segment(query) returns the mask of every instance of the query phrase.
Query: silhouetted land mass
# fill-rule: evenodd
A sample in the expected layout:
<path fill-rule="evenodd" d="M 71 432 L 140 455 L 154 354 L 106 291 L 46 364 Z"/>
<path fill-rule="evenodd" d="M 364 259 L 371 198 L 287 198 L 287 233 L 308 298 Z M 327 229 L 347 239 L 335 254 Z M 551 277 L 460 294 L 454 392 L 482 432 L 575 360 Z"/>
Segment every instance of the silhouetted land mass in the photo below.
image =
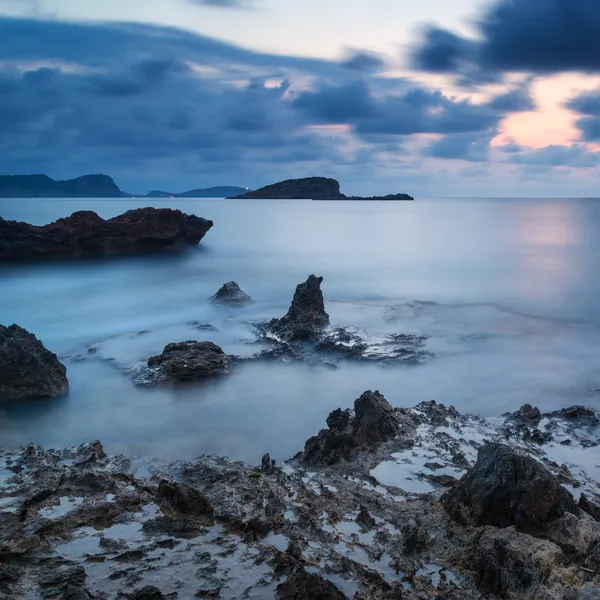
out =
<path fill-rule="evenodd" d="M 129 197 L 130 195 L 121 191 L 111 177 L 102 174 L 86 175 L 73 179 L 61 181 L 54 180 L 45 175 L 40 174 L 36 175 L 22 175 L 0 176 L 0 197 L 23 198 L 87 197 L 102 198 L 110 198 Z"/>
<path fill-rule="evenodd" d="M 147 196 L 151 198 L 167 198 L 171 197 L 178 198 L 224 198 L 238 195 L 246 192 L 247 188 L 235 186 L 218 186 L 207 188 L 195 189 L 181 193 L 174 193 L 155 190 L 150 192 Z"/>
<path fill-rule="evenodd" d="M 322 177 L 311 177 L 307 178 L 286 180 L 235 196 L 238 199 L 300 199 L 323 200 L 413 200 L 415 199 L 407 194 L 392 194 L 385 196 L 371 196 L 367 197 L 347 196 L 340 191 L 340 184 L 336 179 Z"/>

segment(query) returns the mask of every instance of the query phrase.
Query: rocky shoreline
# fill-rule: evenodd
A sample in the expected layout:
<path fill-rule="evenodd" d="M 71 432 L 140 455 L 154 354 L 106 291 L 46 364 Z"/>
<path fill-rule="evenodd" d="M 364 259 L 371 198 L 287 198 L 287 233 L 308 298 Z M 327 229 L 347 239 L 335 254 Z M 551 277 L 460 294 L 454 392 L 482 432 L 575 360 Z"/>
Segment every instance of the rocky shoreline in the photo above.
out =
<path fill-rule="evenodd" d="M 339 408 L 327 417 L 328 428 L 306 442 L 305 451 L 279 465 L 266 454 L 258 467 L 215 456 L 203 456 L 194 461 L 164 465 L 145 459 L 107 456 L 99 442 L 63 450 L 44 450 L 35 446 L 0 452 L 0 598 L 122 599 L 237 598 L 407 600 L 442 598 L 460 600 L 492 598 L 562 600 L 594 600 L 600 588 L 600 516 L 598 475 L 593 469 L 600 433 L 598 413 L 578 406 L 544 416 L 530 405 L 502 419 L 485 420 L 430 401 L 409 409 L 393 409 L 380 393 L 368 391 L 355 401 L 354 410 Z M 558 463 L 557 456 L 569 457 L 568 463 Z"/>

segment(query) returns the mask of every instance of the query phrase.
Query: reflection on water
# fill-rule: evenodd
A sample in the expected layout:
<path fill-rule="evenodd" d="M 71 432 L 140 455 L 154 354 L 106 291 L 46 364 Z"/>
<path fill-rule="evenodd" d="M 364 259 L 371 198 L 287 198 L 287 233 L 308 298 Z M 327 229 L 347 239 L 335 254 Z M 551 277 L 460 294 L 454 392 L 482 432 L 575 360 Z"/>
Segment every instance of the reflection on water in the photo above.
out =
<path fill-rule="evenodd" d="M 183 253 L 109 261 L 71 262 L 1 268 L 0 323 L 16 322 L 32 331 L 67 362 L 72 390 L 67 398 L 7 403 L 0 405 L 0 444 L 15 445 L 30 442 L 60 446 L 100 438 L 111 452 L 142 453 L 170 459 L 193 457 L 205 451 L 256 461 L 268 450 L 280 460 L 300 450 L 305 439 L 322 428 L 330 409 L 349 406 L 366 389 L 379 389 L 395 405 L 410 405 L 433 398 L 464 410 L 493 416 L 529 402 L 548 409 L 577 402 L 595 405 L 599 401 L 585 390 L 600 387 L 596 350 L 600 345 L 599 263 L 600 251 L 600 204 L 589 200 L 444 200 L 403 203 L 177 200 L 176 207 L 214 220 L 215 224 L 200 247 Z M 436 357 L 423 365 L 391 367 L 346 363 L 335 370 L 298 364 L 256 363 L 243 366 L 229 378 L 181 388 L 136 389 L 126 370 L 161 350 L 165 343 L 187 339 L 213 340 L 231 354 L 253 353 L 254 323 L 285 313 L 296 284 L 313 272 L 326 278 L 323 287 L 333 325 L 361 327 L 374 336 L 399 332 L 428 336 L 427 347 Z M 0 216 L 43 223 L 81 209 L 93 209 L 106 218 L 150 201 L 124 200 L 5 200 L 0 202 Z M 235 279 L 255 300 L 242 310 L 216 307 L 206 301 L 224 282 Z M 199 331 L 191 322 L 212 323 L 217 331 Z"/>

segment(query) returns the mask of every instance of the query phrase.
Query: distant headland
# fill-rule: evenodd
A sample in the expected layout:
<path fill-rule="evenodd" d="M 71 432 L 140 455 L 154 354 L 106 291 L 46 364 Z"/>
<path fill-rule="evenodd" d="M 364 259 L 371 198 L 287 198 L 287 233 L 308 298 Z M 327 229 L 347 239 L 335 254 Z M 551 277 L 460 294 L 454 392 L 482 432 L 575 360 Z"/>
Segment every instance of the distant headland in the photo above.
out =
<path fill-rule="evenodd" d="M 308 177 L 310 178 L 292 179 L 283 181 L 235 196 L 238 199 L 300 199 L 323 200 L 363 200 L 367 201 L 388 200 L 392 201 L 403 200 L 415 200 L 412 196 L 403 193 L 384 196 L 371 196 L 367 197 L 347 196 L 340 191 L 340 184 L 336 179 L 321 177 Z"/>
<path fill-rule="evenodd" d="M 340 183 L 335 179 L 323 177 L 313 177 L 285 180 L 253 191 L 240 186 L 223 186 L 195 189 L 180 193 L 176 193 L 154 190 L 146 195 L 131 194 L 121 190 L 110 176 L 100 174 L 86 175 L 68 180 L 55 180 L 43 174 L 34 175 L 0 175 L 0 198 L 129 198 L 133 197 L 166 198 L 225 198 L 248 199 L 286 199 L 391 201 L 406 200 L 415 200 L 412 196 L 403 193 L 369 197 L 347 196 L 340 191 Z"/>
<path fill-rule="evenodd" d="M 237 186 L 223 186 L 190 190 L 182 193 L 175 193 L 160 191 L 151 191 L 147 196 L 131 194 L 122 191 L 109 176 L 100 174 L 86 175 L 71 180 L 57 181 L 43 174 L 35 175 L 18 175 L 0 176 L 0 197 L 6 198 L 118 198 L 139 197 L 162 198 L 223 198 L 244 193 L 249 189 Z"/>

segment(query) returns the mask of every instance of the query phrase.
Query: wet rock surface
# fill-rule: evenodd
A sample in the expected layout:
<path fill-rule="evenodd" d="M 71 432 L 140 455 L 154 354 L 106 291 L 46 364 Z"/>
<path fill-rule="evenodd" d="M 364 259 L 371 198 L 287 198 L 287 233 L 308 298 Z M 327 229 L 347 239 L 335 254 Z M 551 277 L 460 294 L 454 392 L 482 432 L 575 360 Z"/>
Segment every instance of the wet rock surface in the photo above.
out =
<path fill-rule="evenodd" d="M 150 358 L 147 366 L 137 378 L 138 384 L 150 385 L 162 383 L 179 383 L 202 380 L 208 378 L 226 375 L 230 372 L 232 360 L 220 347 L 211 342 L 186 341 L 184 342 L 168 344 L 161 354 Z"/>
<path fill-rule="evenodd" d="M 20 326 L 14 324 L 8 327 L 0 325 L 0 397 L 16 398 L 33 397 L 55 397 L 65 394 L 68 390 L 69 386 L 66 374 L 66 368 L 58 359 L 56 355 L 44 347 L 40 340 Z"/>
<path fill-rule="evenodd" d="M 257 327 L 259 334 L 263 340 L 270 344 L 271 348 L 263 351 L 253 358 L 287 359 L 316 363 L 334 364 L 341 359 L 375 361 L 385 364 L 418 364 L 434 356 L 425 349 L 426 337 L 400 333 L 372 335 L 354 328 L 330 328 L 330 319 L 325 309 L 321 285 L 323 278 L 310 275 L 306 282 L 298 285 L 288 313 L 282 319 L 274 319 Z"/>
<path fill-rule="evenodd" d="M 505 523 L 479 525 L 472 516 L 459 522 L 448 515 L 442 487 L 425 481 L 428 473 L 460 477 L 477 464 L 505 437 L 503 424 L 459 414 L 455 409 L 430 401 L 409 409 L 394 409 L 376 392 L 367 392 L 356 401 L 353 411 L 339 409 L 328 417 L 329 430 L 353 435 L 359 449 L 352 457 L 333 466 L 306 464 L 302 456 L 277 464 L 267 454 L 257 467 L 213 455 L 170 465 L 148 462 L 137 475 L 141 461 L 109 456 L 98 442 L 67 450 L 43 450 L 33 445 L 21 450 L 0 450 L 0 599 L 5 600 L 36 598 L 154 599 L 223 598 L 294 598 L 446 600 L 510 599 L 577 600 L 595 597 L 600 585 L 600 524 L 577 506 L 545 526 L 538 515 L 549 515 L 545 498 L 533 516 L 536 526 L 524 531 Z M 570 448 L 555 442 L 542 445 L 516 439 L 512 448 L 544 470 L 544 476 L 583 492 L 588 502 L 596 502 L 598 491 L 594 452 L 574 436 Z M 589 463 L 557 464 L 552 457 L 557 448 L 574 460 L 589 455 Z M 491 453 L 492 472 L 509 473 L 501 466 L 514 460 Z M 558 437 L 566 426 L 562 417 L 548 421 Z M 537 466 L 518 464 L 517 474 L 539 473 Z M 527 485 L 510 476 L 506 485 L 527 491 Z M 531 517 L 520 494 L 520 503 L 509 505 Z"/>
<path fill-rule="evenodd" d="M 574 509 L 575 503 L 571 494 L 560 485 L 556 477 L 536 460 L 503 444 L 495 443 L 488 443 L 479 450 L 477 461 L 458 483 L 442 497 L 441 501 L 453 519 L 462 522 L 470 522 L 476 525 L 492 525 L 498 527 L 506 527 L 515 526 L 520 529 L 528 530 L 553 521 L 563 516 L 565 511 Z"/>
<path fill-rule="evenodd" d="M 210 300 L 215 304 L 221 304 L 235 306 L 242 306 L 252 302 L 252 298 L 241 289 L 236 282 L 232 281 L 224 284 Z"/>
<path fill-rule="evenodd" d="M 120 216 L 105 220 L 92 211 L 80 211 L 44 226 L 36 226 L 25 223 L 0 219 L 0 261 L 19 261 L 52 258 L 75 258 L 121 256 L 155 252 L 169 247 L 197 245 L 213 225 L 212 221 L 167 208 L 159 209 L 148 207 L 128 211 Z"/>
<path fill-rule="evenodd" d="M 321 289 L 323 278 L 310 275 L 306 281 L 297 286 L 289 309 L 286 315 L 279 319 L 272 319 L 267 326 L 267 330 L 286 342 L 302 340 L 315 341 L 321 336 L 323 329 L 329 325 L 329 316 L 325 310 L 323 295 Z"/>

